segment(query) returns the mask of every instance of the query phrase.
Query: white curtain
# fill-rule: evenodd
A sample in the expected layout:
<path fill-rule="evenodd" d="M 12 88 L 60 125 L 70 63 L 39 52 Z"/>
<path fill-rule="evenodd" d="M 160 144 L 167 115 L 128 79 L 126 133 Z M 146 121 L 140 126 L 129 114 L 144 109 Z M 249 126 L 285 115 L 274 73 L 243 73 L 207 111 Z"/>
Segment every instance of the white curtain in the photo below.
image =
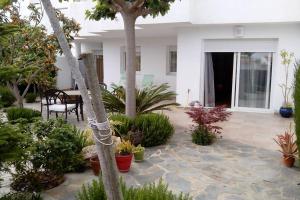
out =
<path fill-rule="evenodd" d="M 205 105 L 207 107 L 214 107 L 215 105 L 215 94 L 214 77 L 214 72 L 213 65 L 212 54 L 210 53 L 206 53 L 205 66 L 205 82 L 204 87 Z"/>
<path fill-rule="evenodd" d="M 239 94 L 239 107 L 262 108 L 268 108 L 267 96 L 269 91 L 267 91 L 267 87 L 269 83 L 267 83 L 268 77 L 268 64 L 270 63 L 268 53 L 241 53 L 240 71 Z"/>

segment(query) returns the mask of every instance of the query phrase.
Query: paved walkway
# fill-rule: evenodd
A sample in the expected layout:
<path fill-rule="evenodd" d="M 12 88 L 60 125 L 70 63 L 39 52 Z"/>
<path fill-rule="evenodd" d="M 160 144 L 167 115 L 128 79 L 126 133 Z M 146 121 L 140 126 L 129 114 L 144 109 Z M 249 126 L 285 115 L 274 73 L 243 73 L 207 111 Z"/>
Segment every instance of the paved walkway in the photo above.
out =
<path fill-rule="evenodd" d="M 300 200 L 300 170 L 297 168 L 290 169 L 282 166 L 280 153 L 276 151 L 277 147 L 274 143 L 272 139 L 275 135 L 280 133 L 288 127 L 291 120 L 284 119 L 272 114 L 239 113 L 235 111 L 229 121 L 221 124 L 224 129 L 223 138 L 212 145 L 206 147 L 193 144 L 190 137 L 189 130 L 192 121 L 184 114 L 184 110 L 177 109 L 172 112 L 165 112 L 170 118 L 176 128 L 176 132 L 167 145 L 146 149 L 146 160 L 142 163 L 133 163 L 130 173 L 125 174 L 121 174 L 129 185 L 140 185 L 158 180 L 162 177 L 169 185 L 170 189 L 177 191 L 188 192 L 197 200 Z M 78 191 L 83 183 L 87 183 L 96 178 L 89 169 L 86 173 L 78 174 L 66 174 L 67 179 L 61 186 L 45 192 L 43 195 L 46 200 L 71 200 Z"/>
<path fill-rule="evenodd" d="M 223 139 L 221 139 L 211 146 L 205 147 L 196 145 L 191 142 L 189 131 L 191 122 L 182 109 L 171 112 L 166 112 L 176 127 L 176 132 L 167 145 L 146 149 L 146 161 L 142 163 L 133 163 L 130 173 L 122 174 L 129 185 L 140 185 L 158 180 L 162 177 L 169 185 L 170 189 L 177 191 L 188 192 L 197 200 L 262 200 L 266 199 L 275 200 L 296 200 L 300 199 L 300 182 L 299 169 L 294 168 L 290 169 L 283 166 L 280 161 L 280 153 L 276 152 L 277 147 L 273 143 L 272 138 L 277 134 L 282 132 L 289 124 L 292 120 L 287 120 L 271 114 L 239 113 L 237 112 L 233 114 L 229 121 L 222 124 L 224 128 Z M 73 199 L 74 195 L 82 183 L 91 181 L 94 177 L 90 171 L 83 174 L 73 174 L 67 175 L 67 181 L 61 186 L 46 192 L 45 197 L 50 200 L 63 199 Z"/>

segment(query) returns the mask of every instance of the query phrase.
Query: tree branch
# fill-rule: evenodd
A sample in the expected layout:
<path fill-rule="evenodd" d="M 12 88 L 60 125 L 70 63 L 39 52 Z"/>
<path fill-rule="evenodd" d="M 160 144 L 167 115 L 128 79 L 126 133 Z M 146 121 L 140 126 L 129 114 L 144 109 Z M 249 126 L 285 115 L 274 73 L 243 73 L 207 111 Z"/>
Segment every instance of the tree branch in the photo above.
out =
<path fill-rule="evenodd" d="M 24 98 L 28 91 L 31 85 L 33 78 L 38 74 L 40 70 L 36 70 L 38 71 L 35 71 L 33 75 L 31 76 L 27 82 L 27 85 L 21 96 L 23 97 L 21 98 Z"/>
<path fill-rule="evenodd" d="M 145 1 L 146 0 L 137 0 L 134 2 L 130 4 L 132 4 L 129 10 L 131 11 L 129 12 L 134 12 L 139 9 L 144 5 Z"/>
<path fill-rule="evenodd" d="M 115 8 L 120 12 L 124 11 L 125 12 L 129 11 L 128 10 L 128 7 L 125 1 L 123 0 L 112 0 L 112 3 Z"/>
<path fill-rule="evenodd" d="M 144 17 L 152 13 L 151 9 L 147 8 L 143 8 L 145 9 L 140 9 L 135 12 L 134 14 L 135 18 L 139 18 L 137 17 L 142 16 Z"/>

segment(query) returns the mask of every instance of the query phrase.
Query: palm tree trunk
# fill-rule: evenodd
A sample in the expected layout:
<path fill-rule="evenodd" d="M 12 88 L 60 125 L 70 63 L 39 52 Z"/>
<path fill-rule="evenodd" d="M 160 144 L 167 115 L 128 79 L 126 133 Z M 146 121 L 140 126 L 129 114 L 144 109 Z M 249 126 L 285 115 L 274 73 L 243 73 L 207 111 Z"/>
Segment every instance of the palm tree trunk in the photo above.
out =
<path fill-rule="evenodd" d="M 92 100 L 94 105 L 92 107 L 92 103 L 89 97 L 87 88 L 83 78 L 80 72 L 78 63 L 72 54 L 67 41 L 63 32 L 59 24 L 59 21 L 56 16 L 55 11 L 50 1 L 51 0 L 41 0 L 44 8 L 48 16 L 52 27 L 61 47 L 71 69 L 73 76 L 77 83 L 82 96 L 88 118 L 93 119 L 97 119 L 97 122 L 102 123 L 107 120 L 106 115 L 103 104 L 101 98 L 100 89 L 100 85 L 95 85 L 95 81 L 97 73 L 90 74 L 92 79 L 91 81 L 94 83 L 91 87 L 91 92 Z M 97 140 L 95 140 L 96 145 L 99 158 L 102 170 L 102 176 L 105 189 L 108 199 L 113 200 L 123 200 L 118 178 L 118 174 L 116 168 L 115 159 L 113 154 L 111 145 L 105 145 L 101 143 Z M 104 131 L 100 131 L 93 128 L 94 136 L 98 138 L 100 134 L 107 134 L 108 130 Z M 112 139 L 110 136 L 101 142 L 108 144 L 111 143 Z"/>
<path fill-rule="evenodd" d="M 136 93 L 135 89 L 136 85 L 136 69 L 137 65 L 136 60 L 136 51 L 135 30 L 135 23 L 136 19 L 135 17 L 130 15 L 131 14 L 126 14 L 122 13 L 122 17 L 124 22 L 125 33 L 126 47 L 126 96 L 126 104 L 125 108 L 126 112 L 126 115 L 132 118 L 136 117 Z"/>

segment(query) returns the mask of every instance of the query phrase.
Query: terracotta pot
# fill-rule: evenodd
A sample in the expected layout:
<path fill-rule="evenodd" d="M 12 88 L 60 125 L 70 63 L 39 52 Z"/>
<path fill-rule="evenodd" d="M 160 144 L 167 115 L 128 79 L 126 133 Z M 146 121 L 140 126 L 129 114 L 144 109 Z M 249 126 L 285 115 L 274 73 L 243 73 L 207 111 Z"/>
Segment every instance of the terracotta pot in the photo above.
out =
<path fill-rule="evenodd" d="M 295 158 L 293 157 L 287 156 L 283 156 L 283 162 L 285 166 L 289 167 L 293 167 L 294 166 Z"/>
<path fill-rule="evenodd" d="M 90 161 L 91 167 L 95 176 L 98 176 L 100 172 L 101 169 L 100 164 L 98 157 L 97 155 L 96 157 L 94 157 L 90 158 Z"/>
<path fill-rule="evenodd" d="M 133 154 L 125 155 L 116 154 L 115 159 L 116 157 L 116 160 L 117 166 L 120 172 L 128 172 L 130 170 Z"/>

